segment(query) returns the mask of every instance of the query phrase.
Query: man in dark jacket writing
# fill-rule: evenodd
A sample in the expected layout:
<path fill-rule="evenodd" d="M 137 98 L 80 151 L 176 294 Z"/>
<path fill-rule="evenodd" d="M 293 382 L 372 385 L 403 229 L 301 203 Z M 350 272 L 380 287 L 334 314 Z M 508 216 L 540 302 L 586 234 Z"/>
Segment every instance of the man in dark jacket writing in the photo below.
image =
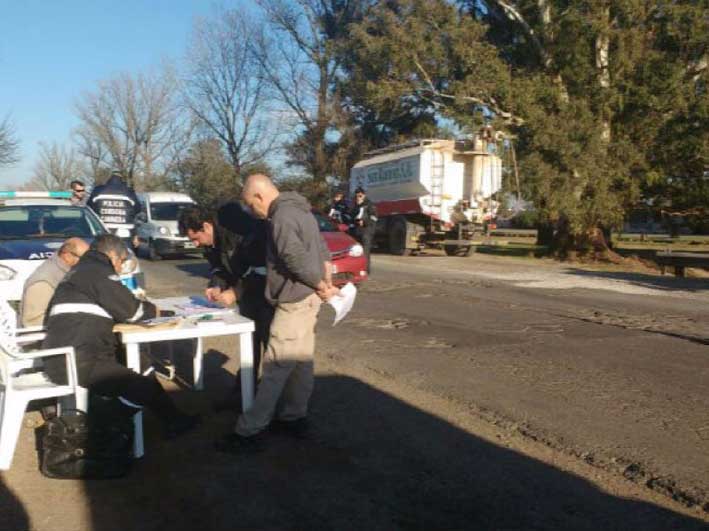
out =
<path fill-rule="evenodd" d="M 315 342 L 315 326 L 321 303 L 339 292 L 330 282 L 329 269 L 330 255 L 307 200 L 295 192 L 280 193 L 268 177 L 258 174 L 247 178 L 242 194 L 243 200 L 257 218 L 268 219 L 266 297 L 275 308 L 268 345 L 262 363 L 262 376 L 253 406 L 239 417 L 234 432 L 218 443 L 217 448 L 222 451 L 236 452 L 245 447 L 253 446 L 275 416 L 281 427 L 298 432 L 304 427 L 314 382 L 313 361 Z"/>
<path fill-rule="evenodd" d="M 127 368 L 116 360 L 116 341 L 113 331 L 114 324 L 131 322 L 154 317 L 158 311 L 152 303 L 138 300 L 120 281 L 119 273 L 123 262 L 128 258 L 128 252 L 122 240 L 114 235 L 99 235 L 77 264 L 67 274 L 57 288 L 49 306 L 46 323 L 47 333 L 43 348 L 73 346 L 75 350 L 79 385 L 101 396 L 121 397 L 139 406 L 145 406 L 152 410 L 164 424 L 165 436 L 170 439 L 198 425 L 199 418 L 181 413 L 154 377 L 146 377 Z M 46 361 L 46 368 L 51 380 L 62 381 L 65 376 L 65 365 L 62 359 L 54 358 Z"/>
<path fill-rule="evenodd" d="M 267 222 L 263 220 L 258 220 L 246 212 L 239 203 L 233 202 L 222 205 L 215 213 L 196 207 L 186 209 L 180 214 L 179 225 L 181 234 L 185 234 L 197 247 L 205 248 L 205 255 L 210 264 L 210 278 L 205 293 L 208 300 L 228 306 L 238 301 L 240 314 L 255 321 L 254 346 L 254 355 L 255 377 L 258 373 L 262 349 L 266 349 L 270 325 L 273 315 L 273 308 L 265 298 L 266 278 L 266 244 Z"/>

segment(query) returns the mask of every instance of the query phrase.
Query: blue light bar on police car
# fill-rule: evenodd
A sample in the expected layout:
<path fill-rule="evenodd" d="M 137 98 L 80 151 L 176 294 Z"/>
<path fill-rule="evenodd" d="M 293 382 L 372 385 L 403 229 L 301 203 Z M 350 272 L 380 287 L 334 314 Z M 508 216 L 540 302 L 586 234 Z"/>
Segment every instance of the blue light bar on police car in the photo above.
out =
<path fill-rule="evenodd" d="M 0 199 L 8 199 L 31 198 L 46 198 L 65 199 L 69 199 L 72 197 L 72 193 L 68 191 L 47 191 L 43 192 L 7 191 L 0 191 Z"/>

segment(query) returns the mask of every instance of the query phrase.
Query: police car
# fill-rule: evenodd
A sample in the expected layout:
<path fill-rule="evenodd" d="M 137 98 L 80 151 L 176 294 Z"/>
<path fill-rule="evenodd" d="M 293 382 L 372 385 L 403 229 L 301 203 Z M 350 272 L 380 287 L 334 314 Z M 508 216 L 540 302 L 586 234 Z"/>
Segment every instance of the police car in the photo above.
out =
<path fill-rule="evenodd" d="M 81 237 L 90 243 L 96 236 L 109 232 L 98 217 L 90 208 L 72 205 L 69 200 L 71 192 L 0 192 L 0 296 L 9 301 L 21 300 L 24 282 L 42 262 L 53 255 L 68 237 Z M 137 294 L 144 293 L 144 280 L 135 255 L 129 250 L 130 258 L 124 262 L 121 277 L 122 282 Z"/>

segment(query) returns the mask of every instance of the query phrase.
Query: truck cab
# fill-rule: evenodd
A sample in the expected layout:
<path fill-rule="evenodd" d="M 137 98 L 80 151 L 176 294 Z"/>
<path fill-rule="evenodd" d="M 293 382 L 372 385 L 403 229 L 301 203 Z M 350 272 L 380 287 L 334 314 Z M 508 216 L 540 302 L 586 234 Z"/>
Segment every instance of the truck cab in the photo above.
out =
<path fill-rule="evenodd" d="M 141 205 L 141 211 L 136 217 L 136 234 L 138 238 L 138 252 L 142 253 L 152 260 L 158 260 L 163 257 L 189 253 L 200 252 L 188 238 L 179 234 L 178 225 L 178 219 L 181 211 L 196 204 L 189 195 L 175 192 L 148 192 L 138 194 Z"/>

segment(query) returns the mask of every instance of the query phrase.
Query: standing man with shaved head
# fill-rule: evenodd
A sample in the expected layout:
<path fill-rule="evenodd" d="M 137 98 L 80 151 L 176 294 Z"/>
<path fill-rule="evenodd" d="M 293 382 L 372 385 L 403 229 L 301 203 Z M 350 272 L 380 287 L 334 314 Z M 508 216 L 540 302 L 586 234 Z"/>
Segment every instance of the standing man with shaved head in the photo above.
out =
<path fill-rule="evenodd" d="M 267 176 L 256 173 L 246 180 L 241 199 L 256 217 L 268 220 L 266 256 L 266 298 L 275 308 L 268 345 L 262 361 L 262 376 L 253 406 L 239 417 L 234 432 L 217 442 L 217 450 L 235 453 L 260 443 L 260 436 L 274 418 L 277 426 L 297 435 L 302 434 L 305 427 L 309 400 L 313 389 L 314 373 L 315 326 L 320 304 L 339 292 L 331 283 L 329 272 L 330 255 L 307 200 L 295 192 L 280 192 Z"/>
<path fill-rule="evenodd" d="M 43 324 L 48 305 L 58 285 L 68 272 L 79 260 L 89 248 L 89 244 L 80 238 L 69 238 L 62 245 L 56 253 L 37 268 L 24 284 L 21 306 L 21 322 L 24 327 L 39 326 Z"/>

